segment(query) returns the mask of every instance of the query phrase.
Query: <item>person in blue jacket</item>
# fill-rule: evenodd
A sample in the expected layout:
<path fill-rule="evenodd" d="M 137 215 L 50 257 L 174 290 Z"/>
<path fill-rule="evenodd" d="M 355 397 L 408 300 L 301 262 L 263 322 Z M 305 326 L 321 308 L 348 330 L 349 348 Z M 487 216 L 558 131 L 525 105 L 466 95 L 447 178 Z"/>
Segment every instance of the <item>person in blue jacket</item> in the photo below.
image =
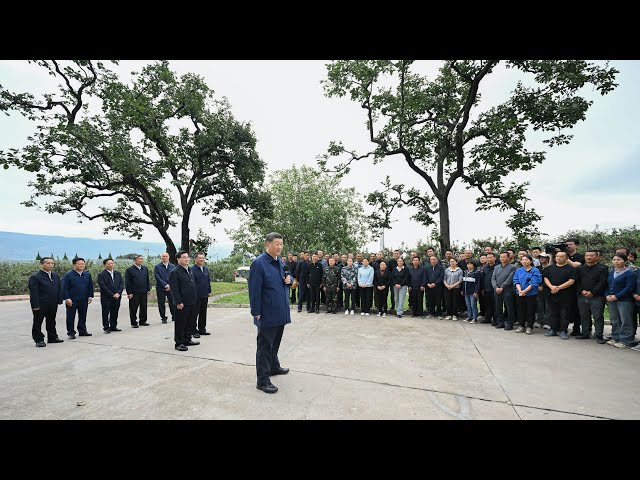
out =
<path fill-rule="evenodd" d="M 168 301 L 172 321 L 175 321 L 175 303 L 170 290 L 169 279 L 169 275 L 176 266 L 172 263 L 169 262 L 170 258 L 169 253 L 165 252 L 161 254 L 161 262 L 154 266 L 154 276 L 156 284 L 156 292 L 158 304 L 158 308 L 162 323 L 167 324 L 167 319 L 165 303 Z"/>
<path fill-rule="evenodd" d="M 625 254 L 620 253 L 613 256 L 612 262 L 614 268 L 609 272 L 608 279 L 607 299 L 612 327 L 611 336 L 613 338 L 606 343 L 622 349 L 629 348 L 634 339 L 634 301 L 633 294 L 636 288 L 636 277 L 634 272 L 626 266 L 627 258 Z"/>
<path fill-rule="evenodd" d="M 86 321 L 88 306 L 92 301 L 94 296 L 91 274 L 85 270 L 85 260 L 82 258 L 73 258 L 72 263 L 74 268 L 65 274 L 62 279 L 63 298 L 66 305 L 66 319 L 68 339 L 76 339 L 75 320 L 76 312 L 78 312 L 78 322 L 77 324 L 79 336 L 91 336 L 86 327 Z"/>
<path fill-rule="evenodd" d="M 542 276 L 538 268 L 533 266 L 533 257 L 527 254 L 522 256 L 520 261 L 522 266 L 515 271 L 513 278 L 513 283 L 516 289 L 517 314 L 520 325 L 516 332 L 519 333 L 533 334 L 537 304 L 538 287 L 542 282 Z"/>
<path fill-rule="evenodd" d="M 475 324 L 477 323 L 478 313 L 477 302 L 479 295 L 482 282 L 482 274 L 477 268 L 475 261 L 469 258 L 466 262 L 466 270 L 463 272 L 462 285 L 461 289 L 464 296 L 465 302 L 467 309 L 467 319 L 463 321 Z"/>
<path fill-rule="evenodd" d="M 63 296 L 61 284 L 61 280 L 57 273 L 53 272 L 54 262 L 53 258 L 49 257 L 45 257 L 40 260 L 41 269 L 30 277 L 28 283 L 30 294 L 30 302 L 33 315 L 32 337 L 35 342 L 37 347 L 45 347 L 44 336 L 42 333 L 42 323 L 46 318 L 46 328 L 48 339 L 48 343 L 61 343 L 64 341 L 58 338 L 55 319 L 57 311 L 58 305 L 63 303 Z"/>
<path fill-rule="evenodd" d="M 290 369 L 281 367 L 278 358 L 278 352 L 281 342 L 285 325 L 291 323 L 291 318 L 289 302 L 289 291 L 292 280 L 291 275 L 284 275 L 284 264 L 279 257 L 283 248 L 283 236 L 276 232 L 271 232 L 265 238 L 265 251 L 254 260 L 251 265 L 248 283 L 251 315 L 257 328 L 257 340 L 256 361 L 257 383 L 256 388 L 270 394 L 278 391 L 277 387 L 271 383 L 270 376 L 287 374 Z"/>

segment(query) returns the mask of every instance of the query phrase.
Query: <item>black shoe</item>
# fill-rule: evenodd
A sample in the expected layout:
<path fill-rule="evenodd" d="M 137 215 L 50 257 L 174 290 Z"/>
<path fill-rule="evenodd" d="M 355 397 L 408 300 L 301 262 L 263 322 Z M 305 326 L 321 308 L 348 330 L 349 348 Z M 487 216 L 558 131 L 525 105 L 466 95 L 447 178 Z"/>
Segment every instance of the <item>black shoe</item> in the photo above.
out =
<path fill-rule="evenodd" d="M 285 375 L 289 372 L 289 368 L 285 368 L 281 367 L 279 369 L 272 371 L 270 375 L 272 376 L 279 375 Z"/>
<path fill-rule="evenodd" d="M 191 337 L 196 338 L 200 338 L 200 334 L 199 333 L 195 333 L 191 335 L 193 336 Z"/>
<path fill-rule="evenodd" d="M 132 326 L 131 324 L 132 328 L 139 328 L 139 325 L 137 324 L 132 324 Z"/>
<path fill-rule="evenodd" d="M 175 346 L 175 350 L 182 351 L 186 351 L 189 349 L 184 345 L 183 344 Z"/>
<path fill-rule="evenodd" d="M 171 320 L 173 323 L 174 319 L 174 318 L 172 318 Z"/>
<path fill-rule="evenodd" d="M 299 307 L 297 310 L 298 313 L 301 313 L 302 311 L 301 307 L 300 309 Z"/>
<path fill-rule="evenodd" d="M 576 336 L 576 339 L 591 339 L 590 334 L 581 334 Z"/>
<path fill-rule="evenodd" d="M 76 339 L 76 338 L 75 334 L 70 334 L 72 335 L 68 335 L 68 339 Z"/>
<path fill-rule="evenodd" d="M 485 318 L 481 321 L 477 323 L 484 324 L 490 323 L 495 324 L 490 320 Z"/>
<path fill-rule="evenodd" d="M 504 328 L 505 331 L 508 331 L 513 330 L 513 326 L 511 325 L 505 325 Z"/>
<path fill-rule="evenodd" d="M 256 388 L 263 391 L 263 392 L 271 394 L 275 393 L 279 390 L 278 389 L 277 387 L 270 383 L 269 384 L 263 385 L 256 385 Z"/>
<path fill-rule="evenodd" d="M 36 342 L 36 347 L 45 347 L 46 345 L 44 341 L 38 341 L 40 342 Z"/>
<path fill-rule="evenodd" d="M 92 334 L 88 332 L 83 332 L 85 333 L 79 333 L 79 336 L 92 336 Z"/>
<path fill-rule="evenodd" d="M 48 343 L 62 343 L 65 341 L 61 339 L 57 338 L 52 339 L 48 339 Z"/>
<path fill-rule="evenodd" d="M 190 340 L 188 342 L 184 342 L 183 345 L 190 346 L 198 345 L 201 343 L 196 341 Z"/>
<path fill-rule="evenodd" d="M 571 333 L 570 336 L 576 337 L 582 335 L 580 328 L 576 329 L 577 328 L 573 328 Z"/>
<path fill-rule="evenodd" d="M 163 319 L 161 323 L 163 324 L 167 324 L 167 322 L 168 324 L 167 319 Z"/>
<path fill-rule="evenodd" d="M 495 328 L 499 329 L 500 328 L 505 328 L 505 324 L 503 323 L 499 323 L 495 325 Z"/>
<path fill-rule="evenodd" d="M 110 334 L 111 332 L 112 331 L 108 328 L 104 328 L 103 330 L 105 334 Z"/>
<path fill-rule="evenodd" d="M 205 330 L 206 331 L 202 331 L 198 333 L 202 336 L 203 335 L 211 335 L 211 333 Z"/>
<path fill-rule="evenodd" d="M 321 312 L 318 310 L 316 310 L 315 313 L 318 314 Z"/>
<path fill-rule="evenodd" d="M 148 326 L 150 325 L 146 322 L 140 322 L 139 325 L 144 326 Z"/>
<path fill-rule="evenodd" d="M 596 342 L 599 344 L 606 344 L 607 341 L 602 337 L 596 337 Z"/>
<path fill-rule="evenodd" d="M 122 331 L 122 330 L 116 327 L 112 327 L 109 329 L 113 332 L 115 332 Z"/>

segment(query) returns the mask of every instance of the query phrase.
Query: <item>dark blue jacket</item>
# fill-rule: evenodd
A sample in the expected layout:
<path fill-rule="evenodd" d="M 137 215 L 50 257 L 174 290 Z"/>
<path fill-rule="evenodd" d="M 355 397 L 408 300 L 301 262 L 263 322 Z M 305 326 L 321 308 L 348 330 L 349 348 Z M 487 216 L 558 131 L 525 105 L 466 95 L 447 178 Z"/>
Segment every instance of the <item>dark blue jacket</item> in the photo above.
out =
<path fill-rule="evenodd" d="M 193 273 L 188 268 L 186 269 L 180 265 L 173 269 L 169 275 L 169 283 L 171 292 L 174 300 L 174 304 L 195 305 L 197 302 L 197 291 Z"/>
<path fill-rule="evenodd" d="M 279 259 L 274 259 L 265 251 L 252 262 L 250 269 L 249 282 L 249 293 L 251 312 L 256 326 L 265 328 L 278 326 L 287 324 L 291 322 L 289 300 L 289 285 L 284 283 L 284 263 Z M 260 321 L 255 317 L 261 316 Z"/>
<path fill-rule="evenodd" d="M 444 280 L 444 269 L 440 263 L 438 262 L 434 268 L 429 262 L 428 266 L 424 267 L 426 272 L 427 278 L 426 283 L 434 283 L 437 285 L 442 285 Z"/>
<path fill-rule="evenodd" d="M 101 298 L 101 302 L 105 301 L 109 298 L 113 298 L 113 295 L 117 293 L 122 295 L 124 286 L 121 273 L 115 270 L 114 271 L 113 281 L 109 272 L 105 269 L 100 273 L 98 275 L 98 283 L 100 288 Z"/>
<path fill-rule="evenodd" d="M 154 266 L 154 276 L 156 283 L 156 290 L 166 291 L 166 287 L 169 282 L 169 275 L 172 270 L 177 266 L 169 262 L 166 268 L 162 262 L 161 262 Z"/>
<path fill-rule="evenodd" d="M 79 301 L 87 301 L 88 298 L 94 296 L 91 274 L 87 270 L 83 271 L 81 275 L 73 269 L 63 276 L 62 283 L 63 299 L 70 299 L 75 303 Z"/>
<path fill-rule="evenodd" d="M 142 265 L 140 271 L 134 264 L 126 269 L 125 274 L 125 287 L 128 294 L 138 294 L 150 292 L 149 270 L 146 266 Z"/>
<path fill-rule="evenodd" d="M 524 267 L 519 267 L 514 274 L 513 279 L 514 288 L 518 283 L 523 291 L 531 285 L 533 287 L 524 295 L 529 296 L 533 296 L 538 294 L 538 286 L 543 282 L 541 273 L 538 268 L 532 267 L 528 273 Z M 517 287 L 515 292 L 517 295 Z"/>
<path fill-rule="evenodd" d="M 418 289 L 425 286 L 427 282 L 426 283 L 427 277 L 426 272 L 420 264 L 416 269 L 412 265 L 408 267 L 409 273 L 411 278 L 409 286 L 413 289 Z"/>
<path fill-rule="evenodd" d="M 195 281 L 197 293 L 198 298 L 204 298 L 208 297 L 211 292 L 211 283 L 209 271 L 207 267 L 203 265 L 204 274 L 198 265 L 191 266 L 191 271 L 193 275 Z"/>
<path fill-rule="evenodd" d="M 306 284 L 307 272 L 309 263 L 305 261 L 299 261 L 296 267 L 296 269 L 294 273 L 293 271 L 294 276 L 298 281 L 299 283 L 307 285 Z"/>
<path fill-rule="evenodd" d="M 463 294 L 470 294 L 479 293 L 482 287 L 482 273 L 478 269 L 474 269 L 471 273 L 467 270 L 464 271 L 463 281 L 461 286 L 461 290 Z"/>
<path fill-rule="evenodd" d="M 28 283 L 30 294 L 31 308 L 40 308 L 44 306 L 57 305 L 62 303 L 63 299 L 61 283 L 61 279 L 57 273 L 51 271 L 51 280 L 47 273 L 41 269 L 30 276 Z"/>
<path fill-rule="evenodd" d="M 634 302 L 633 295 L 636 288 L 636 274 L 631 270 L 629 269 L 614 279 L 614 270 L 610 270 L 608 277 L 608 286 L 607 295 L 615 295 L 618 301 Z"/>

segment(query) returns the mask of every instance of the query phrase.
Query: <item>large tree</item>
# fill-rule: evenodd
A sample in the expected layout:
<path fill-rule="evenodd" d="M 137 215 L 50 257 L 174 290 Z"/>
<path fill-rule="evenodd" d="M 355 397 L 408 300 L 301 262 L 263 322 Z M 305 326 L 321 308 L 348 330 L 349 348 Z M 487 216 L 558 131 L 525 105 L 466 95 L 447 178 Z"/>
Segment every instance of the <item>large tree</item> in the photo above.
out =
<path fill-rule="evenodd" d="M 14 93 L 0 86 L 0 111 L 17 110 L 36 123 L 36 131 L 25 148 L 0 151 L 0 162 L 7 168 L 13 166 L 37 174 L 30 184 L 34 192 L 25 205 L 43 207 L 47 213 L 76 213 L 81 221 L 101 219 L 106 223 L 104 234 L 116 230 L 140 239 L 143 225 L 151 225 L 160 233 L 173 260 L 177 248 L 169 234 L 170 227 L 180 224 L 180 248 L 188 251 L 190 244 L 190 221 L 197 204 L 211 223 L 219 222 L 219 213 L 225 209 L 249 211 L 268 209 L 270 201 L 263 191 L 264 165 L 256 151 L 256 139 L 250 126 L 235 119 L 226 100 L 215 100 L 212 91 L 201 77 L 193 74 L 177 75 L 171 71 L 167 62 L 152 63 L 133 75 L 131 83 L 122 82 L 104 63 L 83 60 L 64 62 L 42 60 L 35 63 L 61 82 L 56 92 L 45 94 L 40 100 L 28 93 Z"/>
<path fill-rule="evenodd" d="M 272 215 L 254 214 L 250 215 L 235 229 L 227 231 L 234 243 L 234 252 L 239 253 L 246 252 L 259 253 L 264 247 L 264 238 L 270 232 L 275 231 L 283 235 L 286 250 L 297 251 L 301 249 L 321 249 L 328 253 L 336 250 L 341 252 L 357 250 L 366 243 L 366 233 L 370 223 L 363 210 L 362 203 L 363 197 L 352 188 L 341 188 L 338 181 L 330 175 L 320 174 L 314 169 L 304 165 L 299 169 L 294 166 L 287 170 L 277 171 L 272 174 L 268 188 L 273 204 L 273 211 Z"/>
<path fill-rule="evenodd" d="M 318 161 L 323 170 L 345 175 L 354 163 L 371 157 L 375 163 L 387 159 L 404 162 L 425 183 L 423 188 L 405 190 L 403 185 L 386 184 L 371 200 L 383 204 L 406 203 L 416 208 L 415 220 L 427 226 L 439 221 L 440 243 L 443 251 L 451 245 L 449 195 L 458 179 L 469 189 L 478 189 L 477 210 L 497 209 L 513 212 L 506 223 L 518 238 L 525 238 L 539 233 L 534 223 L 541 218 L 534 210 L 526 208 L 528 182 L 505 182 L 508 173 L 531 170 L 545 159 L 545 151 L 530 151 L 525 146 L 526 135 L 533 130 L 545 134 L 544 144 L 549 147 L 568 143 L 572 137 L 563 132 L 584 119 L 591 102 L 581 96 L 581 89 L 589 84 L 603 96 L 614 89 L 616 69 L 579 60 L 561 61 L 505 61 L 506 68 L 519 70 L 522 75 L 505 102 L 489 108 L 480 105 L 480 92 L 500 63 L 496 60 L 468 61 L 445 61 L 434 79 L 411 71 L 414 61 L 361 60 L 357 61 L 336 61 L 329 64 L 327 78 L 323 83 L 328 97 L 349 97 L 364 109 L 368 137 L 374 148 L 367 152 L 358 152 L 334 141 Z M 329 165 L 334 156 L 340 159 L 336 165 Z M 388 217 L 385 228 L 389 228 Z"/>

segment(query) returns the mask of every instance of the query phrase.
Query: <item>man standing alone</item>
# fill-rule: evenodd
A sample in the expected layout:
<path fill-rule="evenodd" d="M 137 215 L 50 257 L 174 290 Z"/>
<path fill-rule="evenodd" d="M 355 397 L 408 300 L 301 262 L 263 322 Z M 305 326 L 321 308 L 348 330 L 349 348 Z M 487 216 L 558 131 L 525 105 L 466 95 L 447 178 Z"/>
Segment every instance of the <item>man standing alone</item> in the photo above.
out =
<path fill-rule="evenodd" d="M 291 323 L 289 303 L 289 287 L 292 282 L 291 275 L 284 275 L 284 264 L 278 258 L 283 248 L 283 240 L 280 234 L 273 232 L 266 236 L 264 252 L 254 260 L 250 268 L 249 283 L 249 295 L 251 311 L 257 330 L 257 340 L 256 361 L 257 383 L 256 388 L 268 393 L 276 393 L 278 389 L 271 383 L 270 376 L 288 374 L 289 368 L 281 368 L 278 357 L 278 351 L 282 338 L 285 324 Z"/>

